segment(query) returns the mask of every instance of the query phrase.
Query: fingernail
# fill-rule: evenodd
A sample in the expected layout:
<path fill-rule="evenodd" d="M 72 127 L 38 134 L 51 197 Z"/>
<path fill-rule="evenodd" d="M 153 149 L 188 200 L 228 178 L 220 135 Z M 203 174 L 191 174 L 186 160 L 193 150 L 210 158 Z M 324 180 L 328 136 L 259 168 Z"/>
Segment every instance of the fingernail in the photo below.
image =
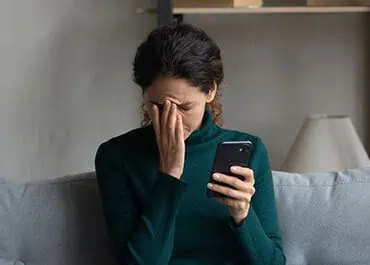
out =
<path fill-rule="evenodd" d="M 220 175 L 216 174 L 214 174 L 213 177 L 215 179 L 220 179 Z"/>
<path fill-rule="evenodd" d="M 212 188 L 213 186 L 213 184 L 209 183 L 207 185 L 208 188 Z"/>
<path fill-rule="evenodd" d="M 239 169 L 240 168 L 236 166 L 232 166 L 231 169 L 233 171 L 238 171 Z"/>

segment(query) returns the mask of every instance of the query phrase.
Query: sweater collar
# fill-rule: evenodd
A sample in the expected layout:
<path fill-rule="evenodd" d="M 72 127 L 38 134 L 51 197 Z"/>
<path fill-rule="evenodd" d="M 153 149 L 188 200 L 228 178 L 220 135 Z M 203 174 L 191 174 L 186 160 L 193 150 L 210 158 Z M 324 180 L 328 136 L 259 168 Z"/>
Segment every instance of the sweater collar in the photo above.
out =
<path fill-rule="evenodd" d="M 191 146 L 206 142 L 212 138 L 216 135 L 218 131 L 217 128 L 218 128 L 214 122 L 211 110 L 208 108 L 206 108 L 204 114 L 202 122 L 200 128 L 192 132 L 191 134 L 185 141 L 186 146 Z"/>

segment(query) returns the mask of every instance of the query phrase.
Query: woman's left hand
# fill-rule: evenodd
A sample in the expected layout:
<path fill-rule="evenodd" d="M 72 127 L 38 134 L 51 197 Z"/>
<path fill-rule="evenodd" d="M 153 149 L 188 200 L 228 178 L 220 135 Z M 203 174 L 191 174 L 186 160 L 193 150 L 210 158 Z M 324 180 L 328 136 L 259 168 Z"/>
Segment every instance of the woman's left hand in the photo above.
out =
<path fill-rule="evenodd" d="M 253 170 L 243 167 L 231 167 L 231 171 L 233 174 L 241 176 L 241 179 L 236 177 L 230 176 L 224 174 L 218 173 L 213 174 L 213 179 L 221 184 L 227 184 L 232 187 L 228 187 L 214 183 L 208 183 L 207 187 L 211 190 L 219 193 L 225 195 L 225 197 L 216 197 L 215 199 L 219 202 L 224 204 L 228 207 L 230 216 L 233 218 L 236 225 L 240 225 L 247 216 L 249 212 L 251 199 L 255 192 L 254 186 L 255 182 Z"/>

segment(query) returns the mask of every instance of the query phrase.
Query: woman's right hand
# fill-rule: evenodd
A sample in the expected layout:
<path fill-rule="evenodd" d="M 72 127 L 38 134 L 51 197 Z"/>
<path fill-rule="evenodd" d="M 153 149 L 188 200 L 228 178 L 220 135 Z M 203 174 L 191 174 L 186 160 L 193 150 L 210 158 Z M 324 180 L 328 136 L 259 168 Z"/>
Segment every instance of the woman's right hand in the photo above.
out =
<path fill-rule="evenodd" d="M 177 111 L 177 105 L 166 100 L 163 105 L 163 111 L 160 113 L 158 106 L 153 104 L 151 113 L 151 117 L 155 132 L 160 156 L 160 171 L 175 178 L 180 179 L 183 173 L 185 154 L 185 145 L 183 131 L 182 117 Z"/>

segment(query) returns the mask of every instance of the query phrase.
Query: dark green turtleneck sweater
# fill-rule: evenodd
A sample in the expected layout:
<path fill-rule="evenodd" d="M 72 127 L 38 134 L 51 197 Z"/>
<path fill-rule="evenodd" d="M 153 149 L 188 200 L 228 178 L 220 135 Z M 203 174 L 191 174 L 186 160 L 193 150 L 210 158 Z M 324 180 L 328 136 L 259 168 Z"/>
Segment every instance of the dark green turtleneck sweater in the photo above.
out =
<path fill-rule="evenodd" d="M 113 241 L 120 264 L 129 265 L 232 265 L 259 265 L 286 264 L 281 245 L 281 239 L 279 233 L 272 178 L 267 151 L 259 138 L 246 133 L 222 129 L 213 123 L 210 111 L 206 110 L 201 128 L 191 134 L 186 141 L 185 167 L 181 180 L 158 171 L 158 152 L 153 127 L 150 126 L 134 130 L 105 142 L 99 147 L 95 160 L 96 171 L 109 233 Z M 253 141 L 254 149 L 249 166 L 254 170 L 256 192 L 252 199 L 249 214 L 240 227 L 234 227 L 228 214 L 227 207 L 205 196 L 206 185 L 210 176 L 217 144 L 223 141 L 233 141 L 248 140 Z"/>

